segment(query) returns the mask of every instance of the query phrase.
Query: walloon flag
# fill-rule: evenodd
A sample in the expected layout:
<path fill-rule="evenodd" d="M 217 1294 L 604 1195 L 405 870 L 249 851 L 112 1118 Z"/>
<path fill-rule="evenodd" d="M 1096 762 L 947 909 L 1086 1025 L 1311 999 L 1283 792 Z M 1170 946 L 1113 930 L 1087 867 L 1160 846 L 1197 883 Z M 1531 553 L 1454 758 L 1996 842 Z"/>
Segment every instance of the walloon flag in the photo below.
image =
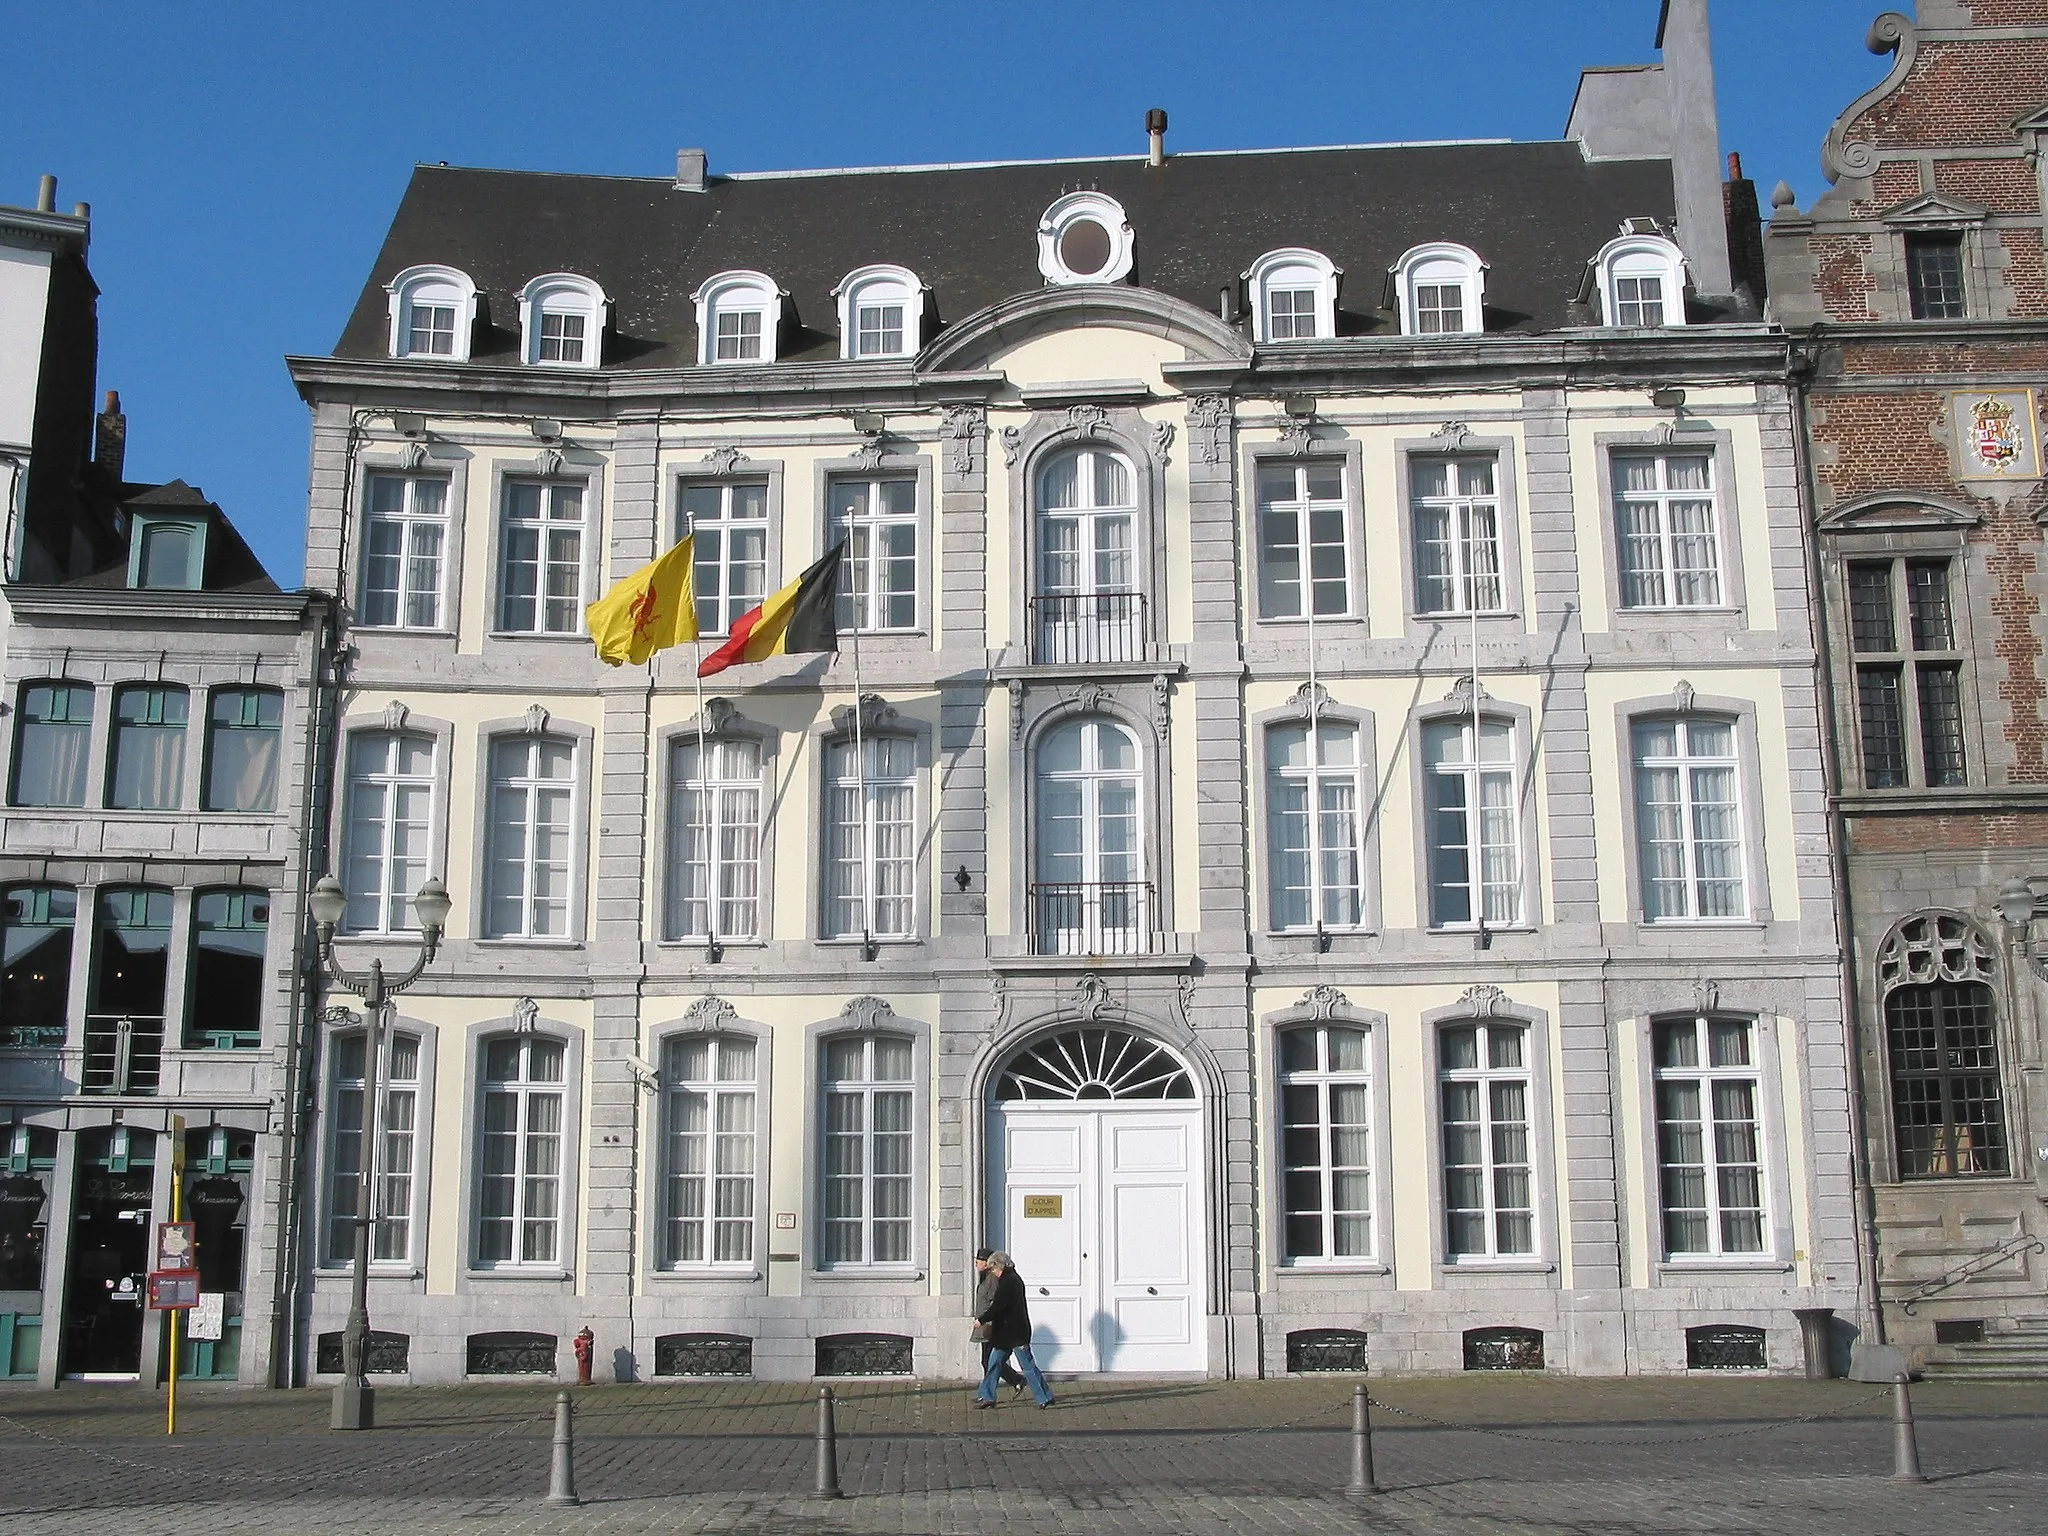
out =
<path fill-rule="evenodd" d="M 606 595 L 586 608 L 586 622 L 600 658 L 610 665 L 645 663 L 654 652 L 681 643 L 695 641 L 698 635 L 695 606 L 693 538 L 687 536 L 653 562 L 619 581 Z"/>
<path fill-rule="evenodd" d="M 738 663 L 759 661 L 774 655 L 809 652 L 837 652 L 836 607 L 838 580 L 845 547 L 843 540 L 791 583 L 736 620 L 727 641 L 702 661 L 697 676 L 706 678 Z"/>

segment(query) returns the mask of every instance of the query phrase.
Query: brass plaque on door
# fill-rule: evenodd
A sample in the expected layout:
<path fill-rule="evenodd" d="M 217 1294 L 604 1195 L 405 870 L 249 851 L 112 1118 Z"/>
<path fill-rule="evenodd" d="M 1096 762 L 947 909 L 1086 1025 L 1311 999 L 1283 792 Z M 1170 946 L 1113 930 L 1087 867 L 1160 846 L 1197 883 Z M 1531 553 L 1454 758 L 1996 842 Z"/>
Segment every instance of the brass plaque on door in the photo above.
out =
<path fill-rule="evenodd" d="M 1061 1218 L 1063 1209 L 1063 1196 L 1056 1194 L 1046 1195 L 1027 1195 L 1023 1197 L 1023 1217 L 1028 1218 Z"/>

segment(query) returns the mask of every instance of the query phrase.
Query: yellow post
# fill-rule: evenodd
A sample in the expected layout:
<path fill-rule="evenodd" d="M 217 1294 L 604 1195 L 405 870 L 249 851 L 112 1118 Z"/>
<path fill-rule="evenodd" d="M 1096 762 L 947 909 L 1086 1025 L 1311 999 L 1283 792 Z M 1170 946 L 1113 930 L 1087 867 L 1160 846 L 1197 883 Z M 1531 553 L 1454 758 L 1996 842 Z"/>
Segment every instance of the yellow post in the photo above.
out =
<path fill-rule="evenodd" d="M 185 1163 L 185 1118 L 175 1114 L 171 1119 L 172 1137 L 171 1159 L 173 1178 L 171 1197 L 171 1222 L 182 1221 L 182 1185 Z M 176 1434 L 179 1352 L 180 1310 L 172 1307 L 169 1311 L 169 1363 L 167 1405 L 167 1437 Z"/>

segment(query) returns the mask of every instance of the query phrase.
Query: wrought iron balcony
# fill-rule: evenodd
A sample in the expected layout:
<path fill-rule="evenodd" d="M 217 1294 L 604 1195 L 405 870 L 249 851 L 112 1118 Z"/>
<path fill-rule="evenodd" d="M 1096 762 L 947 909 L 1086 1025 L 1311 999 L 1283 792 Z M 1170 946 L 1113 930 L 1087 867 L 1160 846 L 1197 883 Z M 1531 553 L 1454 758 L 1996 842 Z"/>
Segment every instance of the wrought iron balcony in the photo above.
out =
<path fill-rule="evenodd" d="M 1104 955 L 1149 953 L 1155 948 L 1156 935 L 1152 931 L 1151 887 L 1144 882 L 1070 882 L 1033 884 L 1030 889 L 1032 952 L 1041 955 Z"/>
<path fill-rule="evenodd" d="M 1145 655 L 1145 602 L 1143 594 L 1129 591 L 1033 597 L 1029 601 L 1033 661 L 1043 664 L 1091 664 L 1142 661 Z"/>
<path fill-rule="evenodd" d="M 163 1016 L 88 1015 L 81 1087 L 84 1093 L 154 1096 L 159 1090 L 164 1024 Z"/>

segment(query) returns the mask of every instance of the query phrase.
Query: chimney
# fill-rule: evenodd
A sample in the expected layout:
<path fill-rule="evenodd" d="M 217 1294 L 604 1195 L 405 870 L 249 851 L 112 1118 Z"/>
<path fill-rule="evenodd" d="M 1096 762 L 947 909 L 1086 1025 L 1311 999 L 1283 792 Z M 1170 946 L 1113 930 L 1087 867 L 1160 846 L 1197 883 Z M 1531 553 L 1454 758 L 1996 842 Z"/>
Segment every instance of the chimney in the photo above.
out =
<path fill-rule="evenodd" d="M 36 209 L 42 212 L 55 212 L 57 179 L 54 175 L 45 174 L 40 178 Z"/>
<path fill-rule="evenodd" d="M 97 417 L 94 461 L 117 486 L 124 479 L 126 419 L 120 408 L 118 393 L 109 389 L 105 395 L 105 408 Z"/>
<path fill-rule="evenodd" d="M 1168 124 L 1168 117 L 1165 109 L 1156 107 L 1148 110 L 1146 117 L 1146 128 L 1148 136 L 1148 166 L 1156 168 L 1165 164 L 1164 137 Z"/>
<path fill-rule="evenodd" d="M 675 186 L 677 190 L 692 192 L 702 192 L 706 190 L 707 178 L 707 152 L 702 148 L 682 148 L 677 151 Z"/>
<path fill-rule="evenodd" d="M 1697 290 L 1707 296 L 1727 296 L 1733 289 L 1723 206 L 1722 169 L 1707 0 L 1664 0 L 1656 40 L 1662 54 L 1671 128 L 1671 153 L 1678 242 L 1688 258 Z"/>

